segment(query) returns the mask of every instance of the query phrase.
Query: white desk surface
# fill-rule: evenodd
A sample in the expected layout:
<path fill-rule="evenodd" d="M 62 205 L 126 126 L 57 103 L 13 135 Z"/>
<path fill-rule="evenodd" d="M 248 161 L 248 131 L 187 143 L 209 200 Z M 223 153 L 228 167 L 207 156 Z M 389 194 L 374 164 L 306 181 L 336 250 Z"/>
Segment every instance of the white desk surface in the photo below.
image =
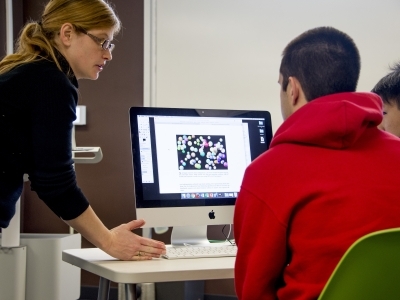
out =
<path fill-rule="evenodd" d="M 97 248 L 87 248 L 83 249 L 78 249 L 64 250 L 62 254 L 62 260 L 104 278 L 117 283 L 135 283 L 158 282 L 223 279 L 234 278 L 234 267 L 235 257 L 208 258 L 186 259 L 175 259 L 171 260 L 161 258 L 148 261 L 121 261 L 114 258 Z"/>

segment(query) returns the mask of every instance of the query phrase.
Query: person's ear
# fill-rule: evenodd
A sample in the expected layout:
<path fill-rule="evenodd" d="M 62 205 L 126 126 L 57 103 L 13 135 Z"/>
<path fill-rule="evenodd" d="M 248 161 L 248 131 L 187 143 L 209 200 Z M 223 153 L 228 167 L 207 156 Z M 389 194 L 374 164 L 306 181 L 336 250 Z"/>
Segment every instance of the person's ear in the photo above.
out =
<path fill-rule="evenodd" d="M 288 78 L 288 89 L 287 87 L 288 95 L 291 105 L 295 107 L 299 99 L 300 91 L 301 88 L 299 83 L 297 79 L 296 78 L 291 76 L 291 77 Z"/>
<path fill-rule="evenodd" d="M 303 88 L 301 84 L 296 77 L 289 77 L 289 81 L 288 88 L 290 85 L 290 93 L 288 93 L 289 99 L 292 106 L 294 110 L 295 111 L 304 105 L 308 103 L 304 93 Z"/>
<path fill-rule="evenodd" d="M 70 46 L 71 42 L 72 36 L 75 32 L 73 25 L 69 23 L 65 23 L 61 26 L 59 36 L 60 34 L 60 39 L 61 43 L 65 46 Z"/>

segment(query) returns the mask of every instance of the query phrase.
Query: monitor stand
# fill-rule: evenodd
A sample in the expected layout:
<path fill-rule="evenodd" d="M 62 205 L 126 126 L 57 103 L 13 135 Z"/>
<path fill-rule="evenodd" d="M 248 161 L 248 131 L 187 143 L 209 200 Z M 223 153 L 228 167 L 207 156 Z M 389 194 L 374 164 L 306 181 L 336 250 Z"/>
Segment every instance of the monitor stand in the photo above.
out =
<path fill-rule="evenodd" d="M 210 244 L 210 243 L 207 237 L 207 225 L 202 225 L 200 226 L 178 226 L 173 227 L 171 237 L 171 245 L 175 246 L 192 245 L 203 245 L 205 246 Z"/>

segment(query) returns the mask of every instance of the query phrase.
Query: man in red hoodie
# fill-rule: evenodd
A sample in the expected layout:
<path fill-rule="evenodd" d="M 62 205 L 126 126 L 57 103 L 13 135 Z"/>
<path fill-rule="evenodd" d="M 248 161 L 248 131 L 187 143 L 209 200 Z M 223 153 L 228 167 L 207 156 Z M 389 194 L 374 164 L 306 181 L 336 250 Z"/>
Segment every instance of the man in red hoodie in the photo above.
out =
<path fill-rule="evenodd" d="M 277 131 L 268 150 L 254 161 L 246 170 L 235 208 L 234 229 L 238 250 L 235 268 L 235 285 L 238 298 L 242 300 L 280 299 L 285 300 L 317 299 L 325 284 L 341 257 L 353 242 L 364 235 L 377 230 L 400 226 L 400 139 L 377 128 L 382 120 L 382 100 L 374 93 L 355 93 L 360 70 L 360 58 L 356 45 L 348 35 L 331 27 L 320 27 L 305 32 L 290 42 L 283 51 L 279 77 L 281 105 L 284 122 Z"/>

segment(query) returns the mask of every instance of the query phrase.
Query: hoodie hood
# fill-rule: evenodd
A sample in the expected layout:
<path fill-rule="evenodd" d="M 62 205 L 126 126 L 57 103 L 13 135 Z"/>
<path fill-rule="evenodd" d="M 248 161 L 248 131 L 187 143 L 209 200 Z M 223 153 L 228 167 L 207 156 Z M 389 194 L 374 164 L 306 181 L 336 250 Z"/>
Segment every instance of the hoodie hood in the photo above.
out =
<path fill-rule="evenodd" d="M 382 122 L 382 100 L 378 95 L 371 93 L 355 93 L 342 93 L 334 94 L 318 98 L 311 101 L 296 111 L 280 126 L 271 142 L 270 148 L 285 143 L 312 145 L 325 148 L 340 149 L 347 148 L 355 143 L 367 128 L 376 127 Z"/>

